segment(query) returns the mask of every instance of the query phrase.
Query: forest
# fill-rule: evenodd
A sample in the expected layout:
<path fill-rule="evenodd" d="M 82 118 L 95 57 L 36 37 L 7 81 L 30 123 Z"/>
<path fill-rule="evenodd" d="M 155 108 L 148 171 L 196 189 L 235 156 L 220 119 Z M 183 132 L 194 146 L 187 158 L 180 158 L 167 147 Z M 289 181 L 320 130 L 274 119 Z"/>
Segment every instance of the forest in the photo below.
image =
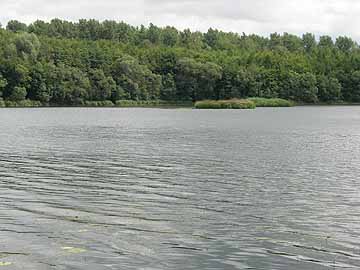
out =
<path fill-rule="evenodd" d="M 316 37 L 310 33 L 305 33 L 301 37 L 287 33 L 273 33 L 266 37 L 253 34 L 230 33 L 210 28 L 206 33 L 187 30 L 180 31 L 173 27 L 158 27 L 154 25 L 134 27 L 124 22 L 88 20 L 73 22 L 54 19 L 49 22 L 36 21 L 28 25 L 15 20 L 0 28 L 0 106 L 22 105 L 57 105 L 61 106 L 102 105 L 106 106 L 128 101 L 154 102 L 158 100 L 172 102 L 192 102 L 208 99 L 212 100 L 255 97 L 270 98 L 281 98 L 301 103 L 360 103 L 360 49 L 357 43 L 348 37 L 340 36 L 335 39 L 329 36 Z"/>

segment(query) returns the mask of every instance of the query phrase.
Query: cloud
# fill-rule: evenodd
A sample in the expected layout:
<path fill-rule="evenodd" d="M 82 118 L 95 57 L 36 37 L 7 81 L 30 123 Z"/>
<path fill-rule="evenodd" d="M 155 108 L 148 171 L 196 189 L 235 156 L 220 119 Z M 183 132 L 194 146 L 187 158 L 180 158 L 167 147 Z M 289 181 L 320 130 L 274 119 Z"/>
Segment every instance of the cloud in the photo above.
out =
<path fill-rule="evenodd" d="M 4 15 L 0 15 L 0 22 L 4 24 L 11 19 L 15 19 L 30 23 L 37 19 L 46 20 L 50 20 L 54 18 L 58 18 L 75 21 L 82 18 L 93 18 L 101 20 L 110 19 L 121 21 L 126 21 L 132 24 L 139 24 L 144 16 L 144 1 L 142 0 L 123 1 L 101 0 L 95 0 L 92 1 L 84 0 L 19 0 L 15 1 L 11 0 L 0 0 L 0 9 Z"/>
<path fill-rule="evenodd" d="M 0 15 L 0 21 L 4 24 L 11 19 L 17 19 L 28 23 L 38 19 L 49 20 L 54 17 L 75 21 L 81 18 L 93 18 L 101 20 L 107 19 L 122 20 L 135 25 L 154 23 L 161 26 L 170 25 L 175 26 L 181 29 L 188 28 L 195 30 L 205 31 L 210 27 L 217 28 L 227 31 L 251 33 L 266 35 L 272 32 L 287 32 L 299 35 L 306 32 L 311 32 L 318 35 L 327 34 L 332 36 L 347 35 L 360 41 L 360 33 L 356 30 L 360 22 L 360 1 L 354 0 L 230 0 L 134 0 L 130 1 L 114 0 L 76 0 L 16 0 L 0 0 L 0 8 L 5 15 Z"/>

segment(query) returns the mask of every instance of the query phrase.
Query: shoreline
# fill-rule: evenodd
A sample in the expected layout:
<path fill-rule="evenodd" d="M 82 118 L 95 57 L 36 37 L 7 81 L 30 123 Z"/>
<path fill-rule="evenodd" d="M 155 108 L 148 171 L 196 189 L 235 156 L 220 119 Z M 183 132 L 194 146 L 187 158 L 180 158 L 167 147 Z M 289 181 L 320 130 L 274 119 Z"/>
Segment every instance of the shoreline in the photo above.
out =
<path fill-rule="evenodd" d="M 17 108 L 114 108 L 118 108 L 122 109 L 127 108 L 143 108 L 166 109 L 195 109 L 199 110 L 199 108 L 196 108 L 196 103 L 185 103 L 179 102 L 167 103 L 147 104 L 135 104 L 135 102 L 131 104 L 117 105 L 102 104 L 93 105 L 89 104 L 79 105 L 67 105 L 49 104 L 29 103 L 25 105 L 21 104 L 13 104 L 9 106 L 4 105 L 0 107 L 0 109 Z M 360 102 L 353 102 L 355 103 L 347 102 L 325 103 L 301 103 L 293 102 L 291 106 L 265 106 L 257 105 L 256 108 L 280 108 L 303 107 L 323 107 L 330 106 L 328 107 L 349 106 L 360 106 Z M 231 108 L 204 108 L 207 109 L 233 109 Z"/>
<path fill-rule="evenodd" d="M 94 109 L 98 108 L 115 109 L 134 109 L 138 108 L 149 109 L 192 109 L 200 111 L 201 110 L 230 110 L 225 108 L 219 109 L 197 109 L 193 106 L 137 106 L 129 106 L 125 107 L 113 106 L 15 106 L 17 107 L 11 106 L 13 107 L 0 107 L 0 111 L 2 109 L 27 109 L 25 108 L 33 109 L 37 108 L 42 109 L 61 108 L 65 109 L 70 108 L 79 108 Z M 255 109 L 264 108 L 269 108 L 267 109 L 274 108 L 284 108 L 307 107 L 360 107 L 360 104 L 303 104 L 301 105 L 295 105 L 291 107 L 258 107 Z M 232 110 L 239 110 L 239 109 L 229 109 Z M 244 110 L 245 109 L 241 109 L 240 110 Z"/>
<path fill-rule="evenodd" d="M 308 107 L 313 106 L 360 106 L 360 103 L 349 103 L 346 102 L 342 103 L 322 103 L 310 104 L 312 103 L 306 104 L 296 104 L 295 107 L 305 107 L 310 106 Z"/>

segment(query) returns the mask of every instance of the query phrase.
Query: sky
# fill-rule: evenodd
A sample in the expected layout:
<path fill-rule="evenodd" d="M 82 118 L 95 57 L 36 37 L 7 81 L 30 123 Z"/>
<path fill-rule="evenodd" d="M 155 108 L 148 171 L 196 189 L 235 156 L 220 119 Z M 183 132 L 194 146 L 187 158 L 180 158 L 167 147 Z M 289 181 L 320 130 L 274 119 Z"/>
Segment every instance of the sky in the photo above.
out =
<path fill-rule="evenodd" d="M 357 27 L 360 23 L 360 0 L 354 0 L 130 0 L 7 0 L 0 0 L 0 23 L 5 26 L 8 20 L 14 19 L 29 23 L 39 19 L 47 21 L 56 18 L 76 21 L 82 18 L 93 18 L 101 20 L 110 19 L 120 21 L 124 21 L 133 25 L 147 25 L 151 22 L 159 26 L 171 25 L 181 29 L 188 28 L 205 32 L 210 27 L 233 32 L 252 34 L 253 33 L 267 36 L 271 33 L 276 32 L 281 33 L 286 32 L 299 35 L 308 32 L 318 35 L 329 35 L 333 37 L 344 35 L 349 36 L 360 42 L 360 32 Z"/>

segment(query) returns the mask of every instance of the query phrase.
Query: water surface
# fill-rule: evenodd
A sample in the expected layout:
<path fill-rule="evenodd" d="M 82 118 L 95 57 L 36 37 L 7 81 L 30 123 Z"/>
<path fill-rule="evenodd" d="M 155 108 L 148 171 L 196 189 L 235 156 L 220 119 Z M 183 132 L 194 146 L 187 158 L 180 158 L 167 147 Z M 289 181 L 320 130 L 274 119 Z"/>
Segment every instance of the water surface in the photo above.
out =
<path fill-rule="evenodd" d="M 0 109 L 0 269 L 18 270 L 67 269 L 97 270 L 102 269 L 239 269 L 289 270 L 360 269 L 360 107 L 294 107 L 296 108 L 258 109 L 249 111 L 213 110 L 200 111 L 188 109 L 88 109 L 84 108 Z"/>

